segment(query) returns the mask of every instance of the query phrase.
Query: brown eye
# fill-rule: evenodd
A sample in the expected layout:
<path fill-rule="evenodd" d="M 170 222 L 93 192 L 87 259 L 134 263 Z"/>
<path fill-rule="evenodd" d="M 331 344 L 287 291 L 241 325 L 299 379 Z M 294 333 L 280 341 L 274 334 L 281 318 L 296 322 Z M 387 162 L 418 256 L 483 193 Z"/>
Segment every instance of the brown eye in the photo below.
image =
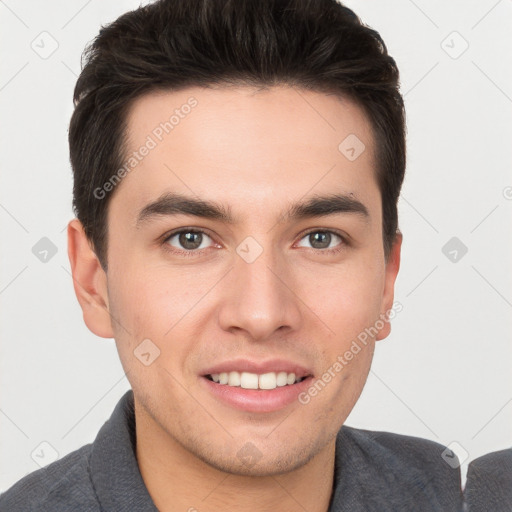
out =
<path fill-rule="evenodd" d="M 342 237 L 334 232 L 326 230 L 315 230 L 317 231 L 312 231 L 306 234 L 302 239 L 307 241 L 312 249 L 316 249 L 323 252 L 329 252 L 334 251 L 343 246 L 345 241 Z M 334 245 L 330 245 L 337 241 L 339 242 Z M 305 245 L 299 245 L 303 247 Z"/>
<path fill-rule="evenodd" d="M 183 231 L 176 232 L 167 237 L 164 242 L 179 250 L 192 251 L 207 248 L 207 240 L 211 238 L 205 233 L 200 231 L 182 230 Z"/>
<path fill-rule="evenodd" d="M 323 249 L 328 248 L 331 242 L 332 235 L 327 232 L 315 232 L 317 233 L 312 233 L 308 235 L 309 239 L 308 239 L 312 246 L 317 249 Z"/>

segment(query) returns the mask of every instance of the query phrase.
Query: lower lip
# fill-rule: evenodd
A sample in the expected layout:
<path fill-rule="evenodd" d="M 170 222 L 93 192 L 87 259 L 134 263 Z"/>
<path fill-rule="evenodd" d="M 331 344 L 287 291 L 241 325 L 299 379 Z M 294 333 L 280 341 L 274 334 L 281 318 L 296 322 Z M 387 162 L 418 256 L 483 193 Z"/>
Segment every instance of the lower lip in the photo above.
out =
<path fill-rule="evenodd" d="M 205 377 L 201 377 L 200 379 L 209 391 L 216 397 L 230 406 L 242 411 L 263 413 L 268 412 L 274 412 L 284 408 L 296 401 L 298 402 L 298 395 L 307 389 L 310 384 L 312 377 L 308 377 L 296 384 L 283 386 L 270 390 L 259 390 L 247 389 L 216 383 Z"/>

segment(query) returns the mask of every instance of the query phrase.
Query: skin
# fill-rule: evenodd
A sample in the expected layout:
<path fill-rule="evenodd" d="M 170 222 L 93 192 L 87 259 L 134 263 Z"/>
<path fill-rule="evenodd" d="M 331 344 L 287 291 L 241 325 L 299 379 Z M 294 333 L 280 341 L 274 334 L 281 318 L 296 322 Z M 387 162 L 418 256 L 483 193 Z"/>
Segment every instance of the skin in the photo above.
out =
<path fill-rule="evenodd" d="M 151 93 L 135 101 L 128 116 L 128 151 L 137 150 L 156 126 L 193 96 L 199 105 L 121 181 L 110 201 L 108 216 L 108 272 L 104 273 L 77 218 L 68 224 L 68 249 L 75 289 L 87 327 L 98 336 L 115 339 L 119 355 L 135 396 L 137 457 L 143 480 L 160 511 L 190 510 L 226 511 L 290 510 L 326 511 L 331 498 L 336 435 L 359 398 L 370 368 L 375 342 L 389 335 L 389 322 L 306 406 L 296 401 L 277 412 L 252 414 L 230 407 L 212 396 L 201 384 L 200 371 L 214 364 L 241 356 L 259 360 L 286 358 L 310 367 L 319 378 L 350 346 L 354 338 L 392 308 L 395 279 L 399 269 L 401 238 L 399 233 L 387 261 L 383 253 L 381 199 L 376 181 L 371 126 L 358 106 L 330 95 L 281 86 L 259 91 L 249 87 L 191 88 L 176 92 Z M 137 212 L 168 190 L 228 205 L 239 221 L 232 225 L 188 215 L 161 216 L 136 228 Z M 353 212 L 283 223 L 281 214 L 289 203 L 336 191 L 362 201 L 369 213 L 367 220 Z M 204 251 L 187 258 L 178 236 L 163 242 L 158 238 L 176 228 L 192 228 L 208 231 L 201 245 Z M 304 232 L 312 228 L 338 231 L 347 236 L 348 244 L 333 235 L 329 248 L 342 248 L 337 254 L 328 254 Z M 264 252 L 250 265 L 237 254 L 236 247 L 249 235 L 259 242 Z M 350 134 L 356 134 L 367 148 L 355 161 L 349 161 L 337 147 Z M 147 337 L 160 349 L 160 356 L 147 367 L 133 354 L 136 347 Z M 260 456 L 254 465 L 245 465 L 237 453 L 247 442 Z"/>

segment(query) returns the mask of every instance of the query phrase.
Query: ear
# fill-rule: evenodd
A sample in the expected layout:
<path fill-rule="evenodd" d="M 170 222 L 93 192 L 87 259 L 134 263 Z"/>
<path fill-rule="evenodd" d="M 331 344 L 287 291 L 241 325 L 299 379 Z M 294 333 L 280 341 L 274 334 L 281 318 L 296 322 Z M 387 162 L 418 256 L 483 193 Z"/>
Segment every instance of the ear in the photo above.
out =
<path fill-rule="evenodd" d="M 114 338 L 108 302 L 107 283 L 107 276 L 101 265 L 86 236 L 81 222 L 75 218 L 68 223 L 67 231 L 68 241 L 68 255 L 71 266 L 74 290 L 83 312 L 84 321 L 90 331 L 103 338 Z"/>
<path fill-rule="evenodd" d="M 389 254 L 388 260 L 386 264 L 385 275 L 385 280 L 381 314 L 384 315 L 391 310 L 394 302 L 394 288 L 395 282 L 399 269 L 400 265 L 401 247 L 403 238 L 402 233 L 397 232 Z M 389 321 L 385 321 L 384 326 L 379 332 L 376 337 L 376 341 L 386 338 L 391 333 L 391 325 Z"/>

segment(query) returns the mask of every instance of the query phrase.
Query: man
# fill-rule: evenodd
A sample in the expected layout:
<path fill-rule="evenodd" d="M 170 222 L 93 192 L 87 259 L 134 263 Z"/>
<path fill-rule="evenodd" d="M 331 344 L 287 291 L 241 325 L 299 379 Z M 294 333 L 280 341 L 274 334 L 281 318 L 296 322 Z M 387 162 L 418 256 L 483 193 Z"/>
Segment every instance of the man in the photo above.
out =
<path fill-rule="evenodd" d="M 376 342 L 390 334 L 390 320 L 400 305 L 394 302 L 394 284 L 399 269 L 401 241 L 396 208 L 405 169 L 405 121 L 396 65 L 377 32 L 363 25 L 352 11 L 333 0 L 161 0 L 124 15 L 101 31 L 87 52 L 87 62 L 77 82 L 69 137 L 74 179 L 74 207 L 77 217 L 68 224 L 68 245 L 75 290 L 88 328 L 99 337 L 113 338 L 131 386 L 94 442 L 25 477 L 0 497 L 1 510 L 223 510 L 344 511 L 461 510 L 460 472 L 442 461 L 443 446 L 427 440 L 342 426 L 364 388 Z"/>

